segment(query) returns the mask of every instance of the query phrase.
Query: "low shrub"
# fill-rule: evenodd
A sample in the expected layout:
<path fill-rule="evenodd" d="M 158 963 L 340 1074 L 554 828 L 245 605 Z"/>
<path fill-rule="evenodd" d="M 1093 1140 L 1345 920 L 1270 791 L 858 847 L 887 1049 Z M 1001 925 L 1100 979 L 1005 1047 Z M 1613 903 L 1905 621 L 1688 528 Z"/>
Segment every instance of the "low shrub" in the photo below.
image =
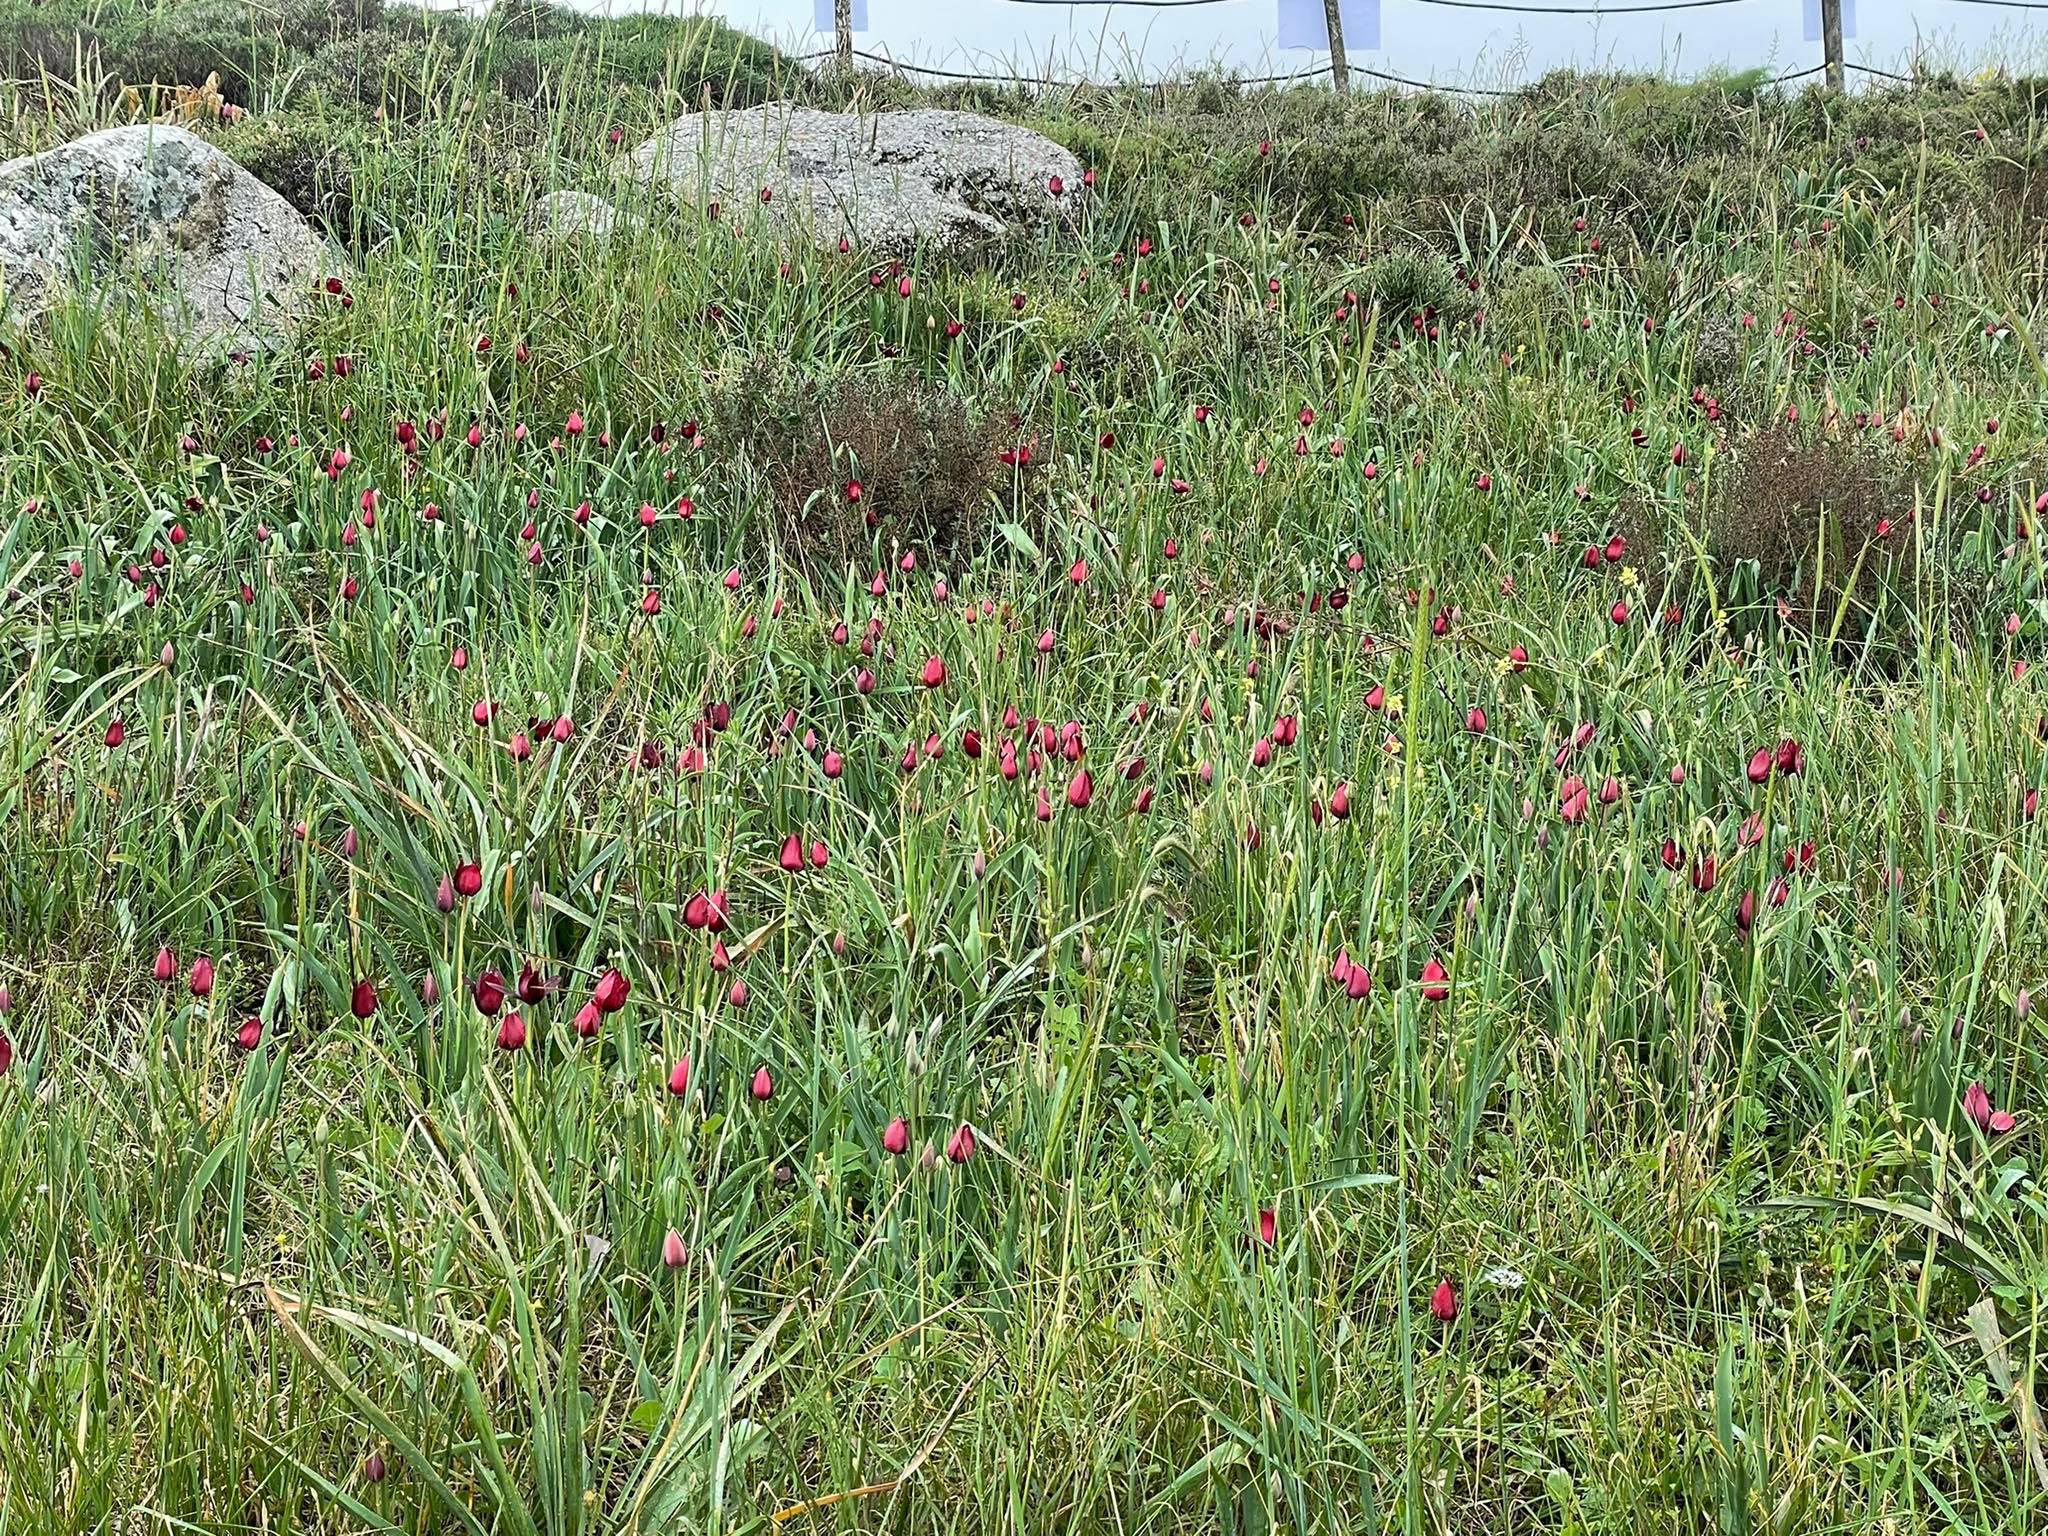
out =
<path fill-rule="evenodd" d="M 775 47 L 712 19 L 651 17 L 592 19 L 533 0 L 498 8 L 479 21 L 456 13 L 411 12 L 376 0 L 291 0 L 258 9 L 235 0 L 175 0 L 151 7 L 95 6 L 85 0 L 0 0 L 0 73 L 16 79 L 75 78 L 82 60 L 116 85 L 194 84 L 216 73 L 227 100 L 243 107 L 276 107 L 313 97 L 358 102 L 394 115 L 411 115 L 445 92 L 458 66 L 466 73 L 466 90 L 481 86 L 517 100 L 533 100 L 553 82 L 573 80 L 579 90 L 625 89 L 698 103 L 743 105 L 788 94 L 808 80 Z"/>
<path fill-rule="evenodd" d="M 1698 559 L 1707 559 L 1719 599 L 1738 638 L 1761 625 L 1778 625 L 1822 638 L 1894 650 L 1908 638 L 1900 626 L 1916 611 L 1911 587 L 1924 559 L 1948 569 L 1960 552 L 1953 513 L 1945 525 L 1915 533 L 1915 489 L 1908 449 L 1892 444 L 1889 434 L 1853 435 L 1843 427 L 1811 428 L 1780 421 L 1733 437 L 1721 456 L 1704 501 L 1682 510 L 1636 502 L 1624 508 L 1619 524 L 1635 561 L 1669 584 L 1681 603 L 1701 602 L 1707 596 Z M 1691 515 L 1699 522 L 1690 538 L 1673 526 L 1670 518 Z"/>
<path fill-rule="evenodd" d="M 1015 424 L 976 412 L 965 400 L 908 373 L 873 371 L 821 379 L 809 377 L 777 358 L 756 355 L 735 368 L 713 388 L 705 419 L 712 446 L 735 472 L 763 476 L 772 494 L 784 556 L 808 572 L 837 574 L 908 549 L 950 571 L 970 562 L 986 543 L 996 494 L 1013 470 L 999 457 L 1019 441 Z"/>

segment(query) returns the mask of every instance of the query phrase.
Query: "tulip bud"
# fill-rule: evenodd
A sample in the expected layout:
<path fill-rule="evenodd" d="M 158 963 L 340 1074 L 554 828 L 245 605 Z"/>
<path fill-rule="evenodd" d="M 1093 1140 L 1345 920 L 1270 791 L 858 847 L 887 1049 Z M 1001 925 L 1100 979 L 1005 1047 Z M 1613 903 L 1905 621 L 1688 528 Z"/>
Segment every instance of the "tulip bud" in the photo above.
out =
<path fill-rule="evenodd" d="M 1433 1316 L 1440 1322 L 1447 1324 L 1455 1320 L 1458 1314 L 1459 1306 L 1457 1295 L 1450 1281 L 1446 1278 L 1438 1284 L 1431 1296 L 1430 1309 Z"/>

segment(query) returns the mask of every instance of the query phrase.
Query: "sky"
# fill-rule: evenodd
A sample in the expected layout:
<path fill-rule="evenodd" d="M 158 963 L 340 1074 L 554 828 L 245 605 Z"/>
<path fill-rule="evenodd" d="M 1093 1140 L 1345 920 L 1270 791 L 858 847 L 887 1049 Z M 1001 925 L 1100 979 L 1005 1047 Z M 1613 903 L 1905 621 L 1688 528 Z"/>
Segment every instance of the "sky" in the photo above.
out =
<path fill-rule="evenodd" d="M 1502 0 L 1515 5 L 1606 9 L 1607 15 L 1550 15 L 1458 8 L 1425 0 L 1378 0 L 1378 48 L 1350 47 L 1352 62 L 1435 84 L 1512 84 L 1562 66 L 1644 69 L 1689 76 L 1712 67 L 1798 69 L 1820 62 L 1820 45 L 1804 40 L 1802 8 L 1819 0 L 1730 0 L 1632 17 L 1612 12 L 1657 0 Z M 1321 52 L 1280 46 L 1280 7 L 1305 3 L 1320 15 L 1320 0 L 1211 0 L 1197 5 L 1049 4 L 1039 0 L 857 0 L 867 24 L 855 46 L 903 61 L 965 70 L 1154 78 L 1213 63 L 1249 74 L 1283 73 L 1321 63 Z M 2048 61 L 2048 0 L 2029 7 L 1972 0 L 1844 0 L 1856 23 L 1845 49 L 1850 60 L 1901 71 L 1920 55 L 1967 67 L 1993 62 L 2033 69 Z M 801 53 L 827 45 L 814 31 L 819 0 L 566 0 L 584 10 L 703 10 Z M 1375 0 L 1344 0 L 1349 16 Z"/>

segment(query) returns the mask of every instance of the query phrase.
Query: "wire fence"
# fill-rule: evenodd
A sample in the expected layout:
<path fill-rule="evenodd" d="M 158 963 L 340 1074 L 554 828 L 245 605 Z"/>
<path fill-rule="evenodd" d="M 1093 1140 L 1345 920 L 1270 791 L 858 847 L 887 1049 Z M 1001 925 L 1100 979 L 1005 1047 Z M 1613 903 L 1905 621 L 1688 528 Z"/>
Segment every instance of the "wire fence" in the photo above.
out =
<path fill-rule="evenodd" d="M 898 60 L 885 53 L 854 49 L 852 57 L 904 75 L 962 83 L 1047 89 L 1162 89 L 1186 81 L 1187 74 L 1151 81 L 1106 80 L 953 70 Z M 1622 4 L 1585 3 L 1575 4 L 1536 3 L 1532 0 L 1407 0 L 1411 3 L 1448 9 L 1531 15 L 1609 18 L 1713 9 L 1760 0 L 1636 0 Z M 1429 82 L 1355 63 L 1346 63 L 1350 75 L 1401 87 L 1482 98 L 1499 98 L 1519 95 L 1520 87 L 1494 88 Z M 1002 0 L 1007 4 L 1045 6 L 1174 9 L 1253 2 L 1249 0 Z M 1330 78 L 1333 66 L 1321 63 L 1286 73 L 1253 76 L 1223 75 L 1227 83 L 1251 87 L 1291 84 Z M 1938 3 L 2048 12 L 2048 0 L 1934 0 Z M 1909 84 L 1915 83 L 1916 76 L 1843 60 L 1844 69 L 1870 77 Z M 1826 64 L 1781 72 L 1758 83 L 1767 86 L 1788 84 L 1826 73 Z M 839 57 L 838 51 L 829 49 L 799 56 L 803 63 Z"/>
<path fill-rule="evenodd" d="M 1062 78 L 1016 73 L 998 75 L 945 69 L 896 59 L 886 54 L 855 48 L 853 57 L 899 74 L 960 83 L 1059 90 L 1159 90 L 1186 83 L 1186 75 L 1147 81 L 1097 80 L 1086 78 Z M 1405 88 L 1481 98 L 1504 98 L 1520 95 L 1522 87 L 1494 88 L 1433 83 L 1353 63 L 1349 65 L 1350 74 Z M 1224 82 L 1244 88 L 1328 80 L 1331 71 L 1321 64 L 1286 73 L 1257 76 L 1226 76 Z M 1771 76 L 1757 84 L 1768 87 L 1790 83 L 1824 74 L 1826 65 L 1816 65 Z M 1850 62 L 1849 70 L 1907 84 L 1914 84 L 1914 77 Z M 834 49 L 798 55 L 797 61 L 808 63 L 837 58 Z"/>

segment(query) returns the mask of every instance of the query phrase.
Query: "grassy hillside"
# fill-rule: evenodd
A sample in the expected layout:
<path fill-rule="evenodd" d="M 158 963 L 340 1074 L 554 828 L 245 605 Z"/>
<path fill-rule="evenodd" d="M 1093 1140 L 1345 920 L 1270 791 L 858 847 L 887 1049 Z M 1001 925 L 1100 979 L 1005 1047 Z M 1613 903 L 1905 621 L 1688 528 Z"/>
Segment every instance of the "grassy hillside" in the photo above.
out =
<path fill-rule="evenodd" d="M 291 355 L 194 365 L 143 325 L 68 307 L 0 352 L 0 1498 L 4 1529 L 1800 1532 L 2033 1531 L 2048 1489 L 2037 1389 L 2048 1216 L 2031 1168 L 2047 1081 L 2044 762 L 2042 113 L 2028 81 L 1934 81 L 1837 100 L 1738 81 L 1553 80 L 1501 100 L 1188 87 L 953 97 L 1043 128 L 1098 173 L 1064 229 L 959 265 L 781 244 L 744 210 L 645 209 L 607 244 L 540 244 L 524 220 L 548 190 L 625 191 L 621 155 L 691 103 L 910 101 L 891 81 L 822 81 L 712 23 L 424 22 L 396 11 L 9 5 L 4 132 L 19 153 L 168 104 L 154 88 L 217 75 L 233 120 L 198 125 L 328 227 L 360 269 Z"/>

